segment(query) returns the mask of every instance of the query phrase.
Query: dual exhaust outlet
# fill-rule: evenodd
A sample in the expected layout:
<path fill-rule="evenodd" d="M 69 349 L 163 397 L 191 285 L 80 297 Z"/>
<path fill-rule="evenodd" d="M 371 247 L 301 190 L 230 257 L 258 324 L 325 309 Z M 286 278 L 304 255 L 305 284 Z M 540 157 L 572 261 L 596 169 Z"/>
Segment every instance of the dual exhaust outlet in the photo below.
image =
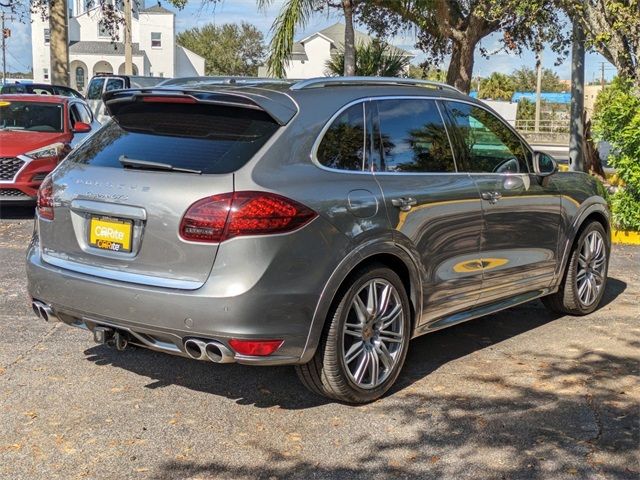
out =
<path fill-rule="evenodd" d="M 32 308 L 34 312 L 37 317 L 46 321 L 47 322 L 56 322 L 59 320 L 51 306 L 45 303 L 38 300 L 32 300 Z"/>
<path fill-rule="evenodd" d="M 216 363 L 231 363 L 235 362 L 234 354 L 230 349 L 220 342 L 212 340 L 203 340 L 191 338 L 184 342 L 185 351 L 190 358 L 198 360 L 207 360 Z"/>

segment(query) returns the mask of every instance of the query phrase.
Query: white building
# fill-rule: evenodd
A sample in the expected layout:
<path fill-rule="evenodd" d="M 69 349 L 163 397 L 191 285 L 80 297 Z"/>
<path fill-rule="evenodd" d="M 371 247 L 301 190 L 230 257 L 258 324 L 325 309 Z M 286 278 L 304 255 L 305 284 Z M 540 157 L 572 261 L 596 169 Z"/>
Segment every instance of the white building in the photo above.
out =
<path fill-rule="evenodd" d="M 345 25 L 339 22 L 331 26 L 314 33 L 299 41 L 294 43 L 291 56 L 285 70 L 287 78 L 297 79 L 327 76 L 326 62 L 334 55 L 343 49 L 345 29 Z M 355 46 L 370 44 L 373 39 L 368 34 L 355 30 Z M 391 48 L 402 55 L 411 58 L 415 57 L 412 53 L 392 46 Z M 268 76 L 267 66 L 260 66 L 258 76 L 264 77 Z"/>
<path fill-rule="evenodd" d="M 144 0 L 137 2 L 133 1 L 132 30 L 133 72 L 138 75 L 171 77 L 204 75 L 204 58 L 175 43 L 175 14 L 158 4 L 144 9 Z M 98 0 L 69 0 L 69 49 L 71 86 L 82 92 L 85 89 L 90 78 L 97 73 L 124 73 L 124 46 L 122 42 L 114 42 L 103 21 L 102 11 L 98 6 Z M 32 14 L 32 49 L 34 82 L 50 82 L 49 19 L 44 20 L 38 12 Z M 117 39 L 124 39 L 124 27 L 120 25 Z M 122 0 L 116 0 L 116 8 L 122 8 Z M 115 0 L 107 0 L 103 3 L 113 2 Z"/>

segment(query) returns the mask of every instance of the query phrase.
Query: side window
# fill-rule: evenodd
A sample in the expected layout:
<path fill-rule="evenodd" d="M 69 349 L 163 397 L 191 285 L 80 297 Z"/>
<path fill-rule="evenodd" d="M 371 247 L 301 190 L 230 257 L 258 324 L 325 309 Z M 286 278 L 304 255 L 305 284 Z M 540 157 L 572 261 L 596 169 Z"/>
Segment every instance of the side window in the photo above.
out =
<path fill-rule="evenodd" d="M 69 109 L 70 123 L 73 129 L 78 121 L 82 121 L 78 106 L 77 104 L 73 104 L 71 105 L 70 105 L 68 111 Z"/>
<path fill-rule="evenodd" d="M 92 100 L 97 100 L 101 99 L 103 86 L 105 79 L 103 78 L 95 78 L 91 80 L 91 81 L 88 87 L 87 95 L 87 99 Z"/>
<path fill-rule="evenodd" d="M 124 83 L 122 79 L 118 78 L 111 78 L 107 80 L 107 82 L 105 90 L 107 92 L 109 91 L 123 89 L 124 87 Z"/>
<path fill-rule="evenodd" d="M 317 158 L 322 165 L 339 170 L 364 171 L 365 134 L 364 107 L 363 103 L 358 103 L 343 111 L 333 122 L 324 135 L 317 152 Z"/>
<path fill-rule="evenodd" d="M 465 170 L 472 173 L 528 173 L 527 163 L 528 152 L 518 137 L 497 117 L 486 110 L 476 106 L 455 102 L 446 102 L 447 109 L 458 133 L 460 155 L 464 162 Z"/>
<path fill-rule="evenodd" d="M 455 172 L 456 168 L 451 147 L 441 115 L 434 101 L 418 99 L 377 100 L 379 130 L 380 140 L 374 143 L 380 146 L 382 151 L 380 171 L 389 172 L 415 172 L 419 173 L 434 172 Z"/>

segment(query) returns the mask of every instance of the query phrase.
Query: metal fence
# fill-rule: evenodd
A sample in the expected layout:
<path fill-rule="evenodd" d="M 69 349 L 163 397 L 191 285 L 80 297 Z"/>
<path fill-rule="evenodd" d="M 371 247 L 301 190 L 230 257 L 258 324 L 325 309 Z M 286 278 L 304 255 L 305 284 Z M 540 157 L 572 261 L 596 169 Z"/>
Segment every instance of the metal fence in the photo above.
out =
<path fill-rule="evenodd" d="M 536 124 L 535 120 L 515 120 L 515 128 L 522 133 L 543 133 L 562 134 L 569 133 L 570 126 L 568 121 L 558 120 L 540 120 L 539 124 L 539 128 L 536 132 Z"/>

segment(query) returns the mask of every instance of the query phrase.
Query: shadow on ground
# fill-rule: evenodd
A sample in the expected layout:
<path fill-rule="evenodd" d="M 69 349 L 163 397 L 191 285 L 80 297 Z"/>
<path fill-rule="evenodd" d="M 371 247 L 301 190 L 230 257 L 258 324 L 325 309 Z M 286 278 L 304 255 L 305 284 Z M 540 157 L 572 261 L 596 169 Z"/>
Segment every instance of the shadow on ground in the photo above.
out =
<path fill-rule="evenodd" d="M 309 393 L 297 379 L 292 367 L 252 367 L 234 364 L 230 365 L 216 365 L 131 347 L 123 353 L 101 345 L 86 350 L 87 359 L 101 365 L 110 365 L 128 370 L 153 380 L 146 388 L 160 388 L 173 384 L 194 390 L 227 397 L 241 404 L 267 408 L 275 406 L 286 409 L 303 409 L 325 404 L 330 401 Z M 549 312 L 537 301 L 412 340 L 404 370 L 388 395 L 396 394 L 450 361 L 460 358 L 551 322 L 558 320 L 558 316 Z M 610 303 L 626 289 L 626 283 L 609 277 L 607 292 L 603 300 L 603 305 Z"/>

